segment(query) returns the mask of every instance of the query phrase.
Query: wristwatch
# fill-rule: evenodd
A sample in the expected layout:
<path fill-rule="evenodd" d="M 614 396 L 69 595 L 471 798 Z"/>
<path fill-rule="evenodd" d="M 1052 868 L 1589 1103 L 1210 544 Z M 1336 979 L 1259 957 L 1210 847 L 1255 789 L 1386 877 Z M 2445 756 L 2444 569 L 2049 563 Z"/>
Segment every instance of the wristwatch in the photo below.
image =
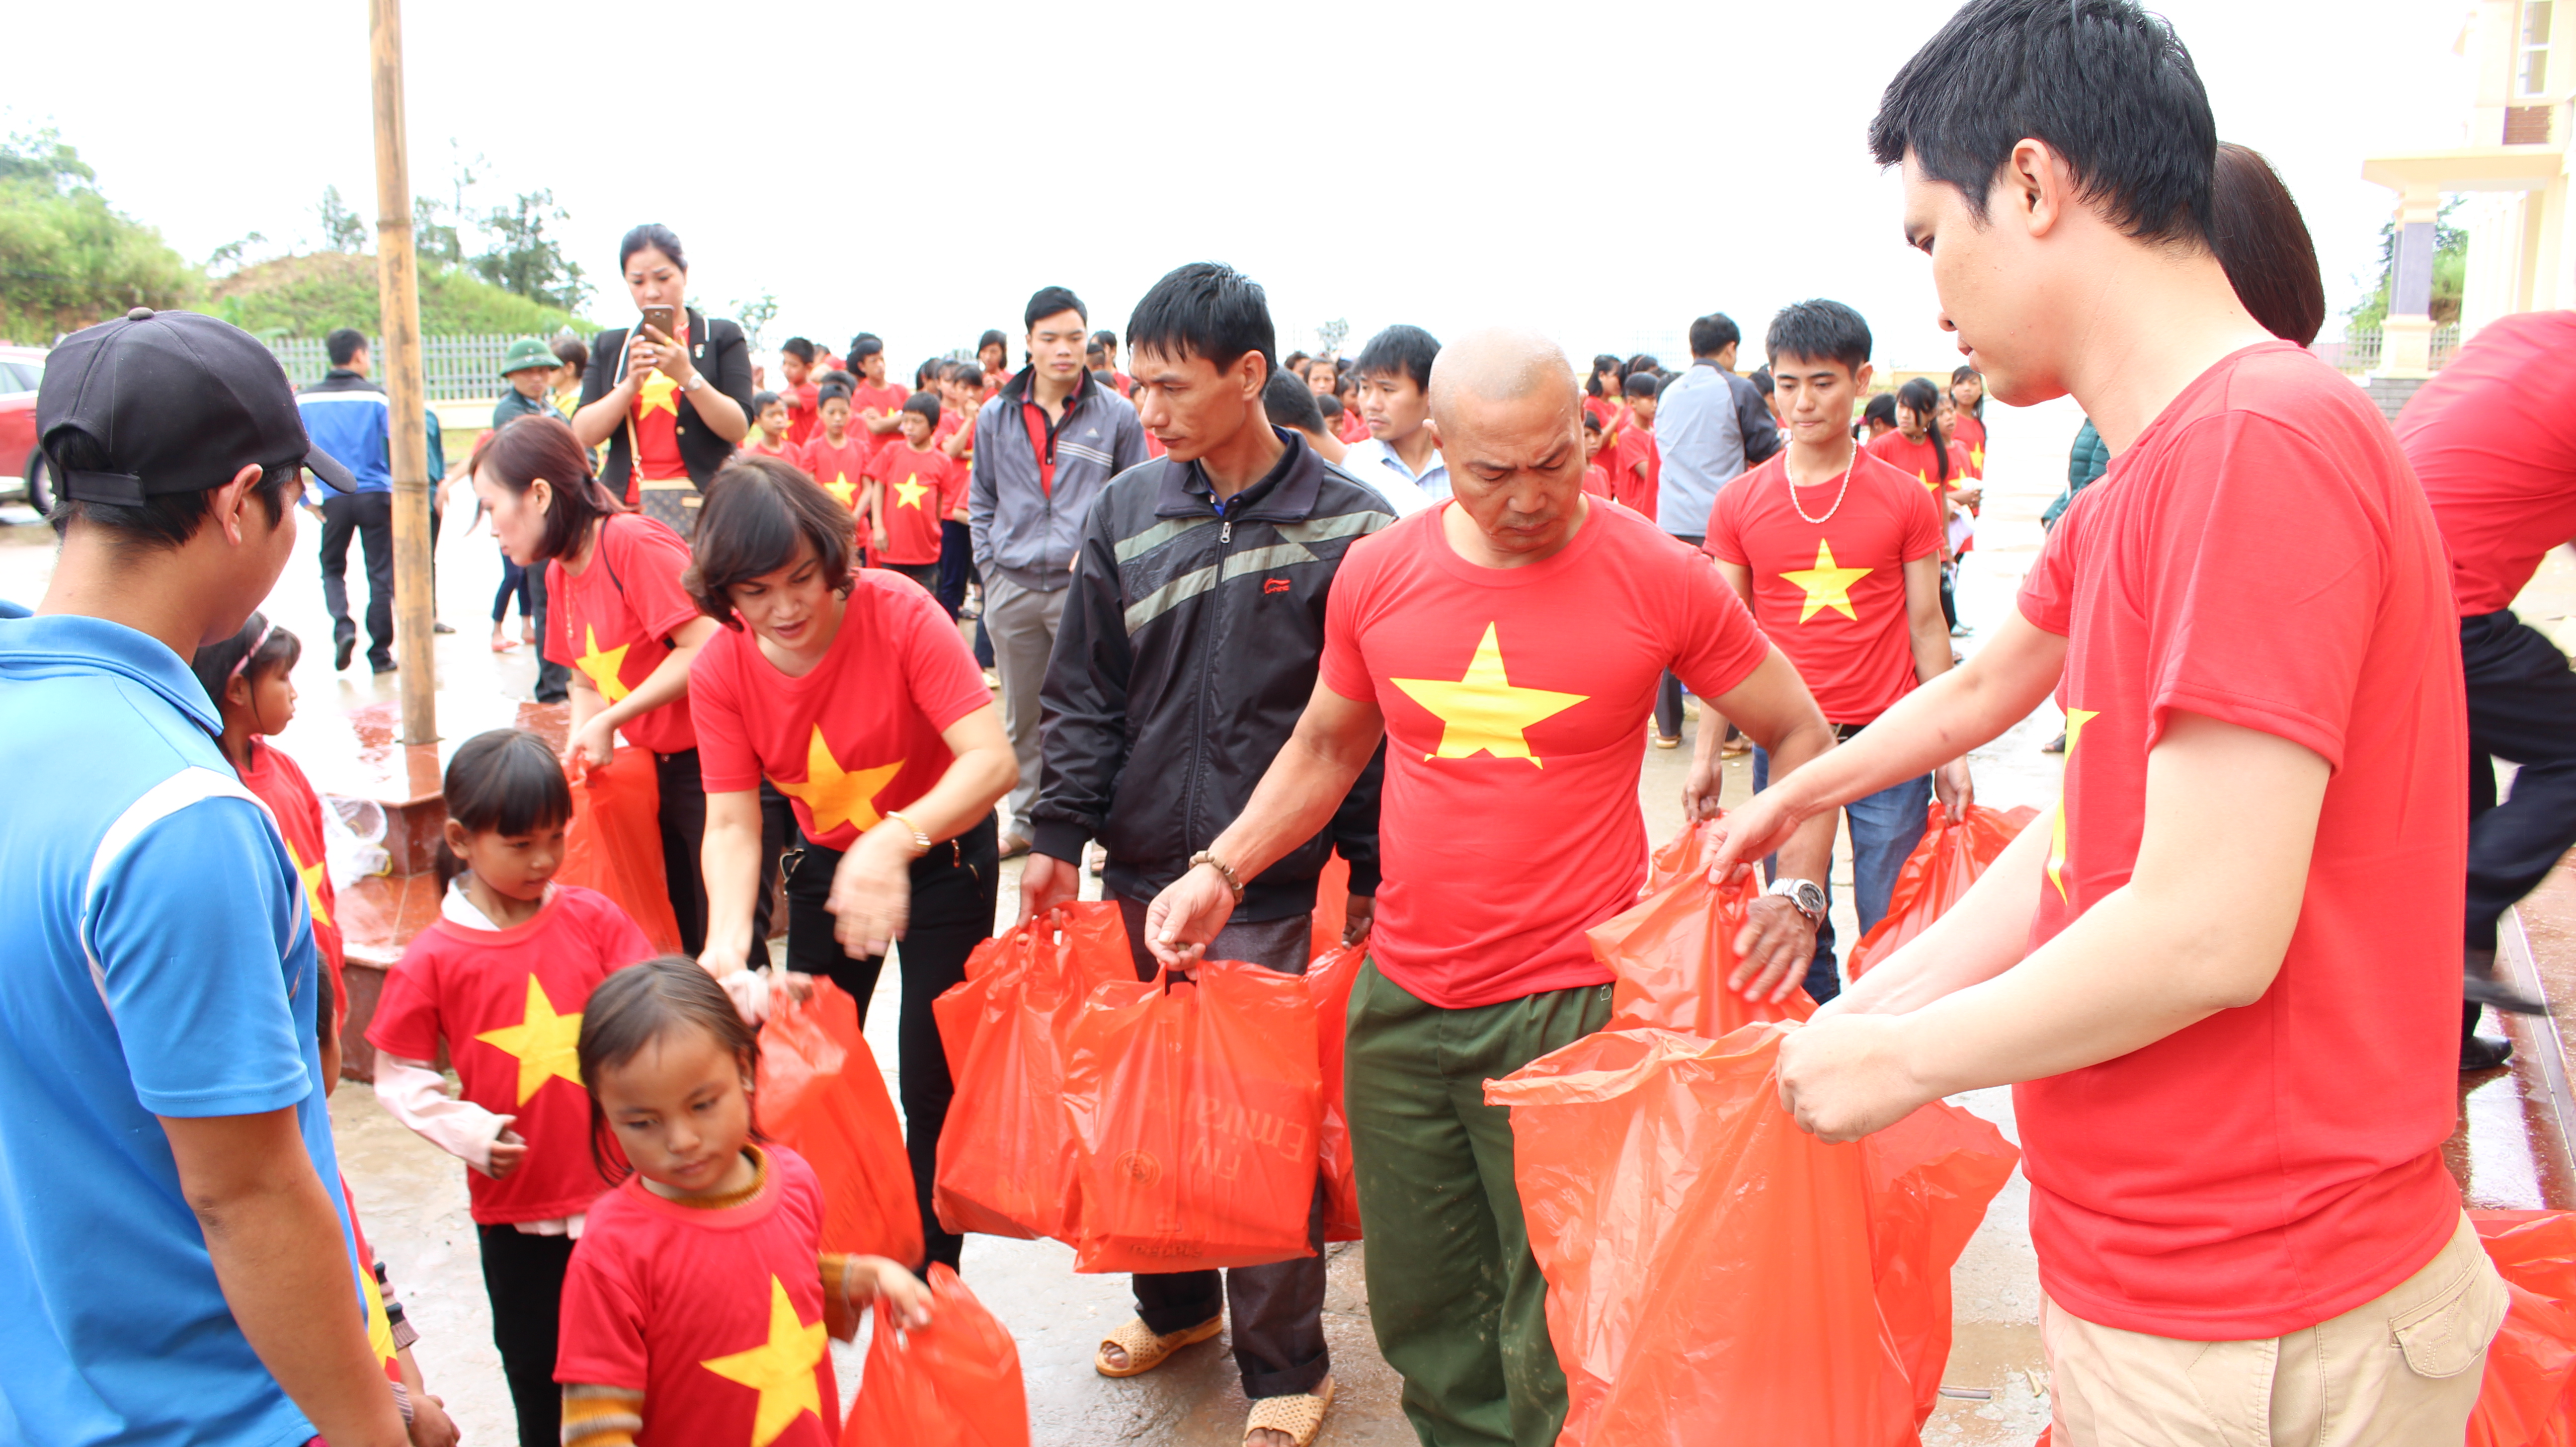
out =
<path fill-rule="evenodd" d="M 1816 882 L 1802 878 L 1785 877 L 1771 881 L 1764 891 L 1764 895 L 1784 898 L 1813 925 L 1821 925 L 1826 916 L 1828 906 L 1827 895 Z"/>

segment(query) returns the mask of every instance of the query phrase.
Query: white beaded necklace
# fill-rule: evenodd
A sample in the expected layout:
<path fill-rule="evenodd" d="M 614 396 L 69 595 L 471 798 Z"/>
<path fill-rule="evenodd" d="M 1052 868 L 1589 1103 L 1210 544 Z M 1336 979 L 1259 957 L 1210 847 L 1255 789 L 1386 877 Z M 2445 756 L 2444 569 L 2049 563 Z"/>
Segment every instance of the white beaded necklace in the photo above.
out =
<path fill-rule="evenodd" d="M 1821 525 L 1835 516 L 1847 493 L 1850 480 L 1861 450 L 1859 444 L 1855 441 L 1834 502 L 1822 517 L 1811 517 L 1806 514 L 1798 499 L 1798 485 L 1790 469 L 1789 461 L 1785 451 L 1781 458 L 1783 474 L 1793 508 L 1802 519 L 1811 525 Z"/>

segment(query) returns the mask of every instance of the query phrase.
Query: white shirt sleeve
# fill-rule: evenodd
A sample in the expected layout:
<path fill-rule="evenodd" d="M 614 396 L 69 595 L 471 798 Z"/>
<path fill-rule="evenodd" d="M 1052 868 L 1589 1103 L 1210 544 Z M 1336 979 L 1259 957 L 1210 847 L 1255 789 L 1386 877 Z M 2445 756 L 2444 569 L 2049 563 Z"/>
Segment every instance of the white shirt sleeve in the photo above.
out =
<path fill-rule="evenodd" d="M 511 1119 L 447 1094 L 443 1077 L 427 1063 L 399 1059 L 379 1051 L 376 1061 L 374 1087 L 377 1097 L 398 1122 L 479 1171 L 490 1174 L 490 1149 Z"/>

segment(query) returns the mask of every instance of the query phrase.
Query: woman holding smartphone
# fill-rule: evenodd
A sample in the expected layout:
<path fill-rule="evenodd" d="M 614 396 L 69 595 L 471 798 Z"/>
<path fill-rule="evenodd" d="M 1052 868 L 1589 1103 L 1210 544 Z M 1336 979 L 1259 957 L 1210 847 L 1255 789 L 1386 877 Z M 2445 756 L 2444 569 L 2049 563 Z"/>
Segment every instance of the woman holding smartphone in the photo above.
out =
<path fill-rule="evenodd" d="M 686 304 L 687 263 L 680 240 L 667 226 L 646 223 L 627 232 L 620 245 L 620 270 L 642 317 L 637 327 L 605 329 L 594 342 L 573 429 L 583 447 L 609 446 L 600 481 L 614 495 L 686 536 L 693 530 L 699 494 L 749 432 L 753 386 L 748 341 L 735 322 L 708 318 Z"/>

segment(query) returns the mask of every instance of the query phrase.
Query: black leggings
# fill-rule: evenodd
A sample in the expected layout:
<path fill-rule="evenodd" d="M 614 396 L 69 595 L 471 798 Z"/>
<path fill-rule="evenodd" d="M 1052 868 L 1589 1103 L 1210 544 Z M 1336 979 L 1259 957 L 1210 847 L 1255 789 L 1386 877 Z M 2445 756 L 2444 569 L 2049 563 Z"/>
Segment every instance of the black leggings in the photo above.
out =
<path fill-rule="evenodd" d="M 559 1334 L 560 1300 L 574 1241 L 569 1235 L 529 1235 L 508 1224 L 478 1226 L 481 1263 L 491 1312 L 493 1335 L 514 1405 L 521 1447 L 559 1443 L 561 1390 L 554 1380 Z"/>
<path fill-rule="evenodd" d="M 996 818 L 989 813 L 965 833 L 939 845 L 912 865 L 909 921 L 900 948 L 903 984 L 898 1030 L 900 1095 L 927 1259 L 958 1267 L 963 1238 L 942 1229 L 931 1206 L 937 1144 L 955 1090 L 931 1006 L 936 997 L 964 979 L 964 962 L 976 945 L 993 936 L 999 866 Z M 824 907 L 842 852 L 808 842 L 790 867 L 786 887 L 789 912 L 787 968 L 828 978 L 854 997 L 863 1022 L 883 964 L 882 957 L 854 958 L 846 954 L 832 932 L 836 920 Z"/>
<path fill-rule="evenodd" d="M 698 750 L 692 749 L 657 757 L 660 836 L 668 891 L 681 938 L 682 952 L 694 958 L 702 952 L 706 937 L 708 908 L 702 869 L 702 850 L 707 811 Z M 764 782 L 761 789 L 762 827 L 761 868 L 755 906 L 753 943 L 756 951 L 769 937 L 779 863 L 794 824 L 788 801 Z"/>

